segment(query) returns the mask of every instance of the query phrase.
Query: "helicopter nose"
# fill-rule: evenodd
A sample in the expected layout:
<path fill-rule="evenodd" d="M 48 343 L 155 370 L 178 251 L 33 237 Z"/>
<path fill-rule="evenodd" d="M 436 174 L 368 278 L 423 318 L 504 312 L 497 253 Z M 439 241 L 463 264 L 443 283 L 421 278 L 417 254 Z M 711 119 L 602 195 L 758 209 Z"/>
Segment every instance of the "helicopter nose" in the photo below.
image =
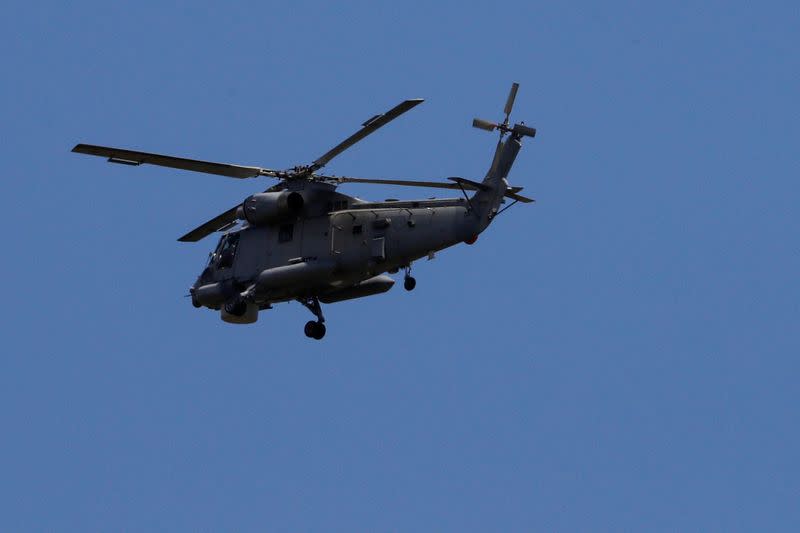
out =
<path fill-rule="evenodd" d="M 189 290 L 189 294 L 185 296 L 187 296 L 191 298 L 192 305 L 196 308 L 198 308 L 202 307 L 202 305 L 197 299 L 195 295 L 195 286 L 191 286 Z"/>

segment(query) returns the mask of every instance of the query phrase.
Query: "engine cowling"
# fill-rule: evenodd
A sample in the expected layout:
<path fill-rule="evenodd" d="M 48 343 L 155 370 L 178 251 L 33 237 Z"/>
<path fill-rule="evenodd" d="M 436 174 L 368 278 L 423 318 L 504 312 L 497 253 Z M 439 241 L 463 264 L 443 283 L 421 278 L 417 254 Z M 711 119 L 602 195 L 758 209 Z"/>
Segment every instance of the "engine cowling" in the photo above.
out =
<path fill-rule="evenodd" d="M 238 217 L 254 225 L 261 225 L 279 222 L 297 216 L 301 211 L 305 203 L 302 195 L 297 192 L 283 191 L 279 192 L 268 192 L 256 194 L 249 197 L 242 204 Z"/>

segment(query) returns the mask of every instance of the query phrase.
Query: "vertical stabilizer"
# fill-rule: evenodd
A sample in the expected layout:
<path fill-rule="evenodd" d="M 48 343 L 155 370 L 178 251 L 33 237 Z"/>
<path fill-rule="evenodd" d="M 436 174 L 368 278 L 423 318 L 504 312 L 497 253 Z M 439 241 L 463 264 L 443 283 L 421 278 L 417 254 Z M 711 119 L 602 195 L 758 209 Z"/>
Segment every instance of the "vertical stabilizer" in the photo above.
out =
<path fill-rule="evenodd" d="M 472 203 L 481 219 L 481 230 L 485 229 L 497 213 L 509 186 L 507 178 L 521 147 L 522 137 L 535 137 L 536 129 L 524 125 L 524 121 L 509 127 L 509 119 L 519 87 L 519 83 L 513 83 L 504 108 L 505 117 L 502 123 L 495 123 L 477 118 L 473 120 L 473 126 L 488 131 L 499 130 L 499 137 L 494 156 L 490 167 L 483 182 L 490 189 L 477 192 L 472 199 Z"/>

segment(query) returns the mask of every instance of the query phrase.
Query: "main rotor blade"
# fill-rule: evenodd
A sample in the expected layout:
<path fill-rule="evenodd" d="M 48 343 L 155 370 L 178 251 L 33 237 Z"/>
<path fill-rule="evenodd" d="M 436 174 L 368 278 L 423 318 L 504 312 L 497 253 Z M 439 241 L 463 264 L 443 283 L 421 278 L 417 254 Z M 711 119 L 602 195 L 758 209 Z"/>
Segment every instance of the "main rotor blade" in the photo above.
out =
<path fill-rule="evenodd" d="M 178 239 L 178 241 L 185 242 L 196 242 L 213 233 L 236 221 L 236 213 L 241 204 L 239 204 L 187 233 Z"/>
<path fill-rule="evenodd" d="M 143 164 L 149 164 L 179 169 L 218 175 L 242 179 L 260 176 L 274 176 L 275 172 L 268 169 L 246 166 L 195 160 L 123 149 L 83 144 L 78 144 L 73 148 L 72 152 L 109 158 L 109 162 L 125 164 L 136 166 Z"/>
<path fill-rule="evenodd" d="M 404 101 L 382 115 L 376 115 L 363 123 L 362 128 L 320 157 L 312 163 L 312 170 L 318 170 L 324 166 L 335 157 L 350 147 L 378 129 L 424 101 L 423 99 L 411 99 Z"/>
<path fill-rule="evenodd" d="M 461 189 L 457 183 L 438 182 L 426 181 L 406 180 L 384 179 L 354 178 L 352 177 L 332 177 L 331 180 L 340 183 L 354 183 L 379 184 L 405 186 L 433 188 L 448 189 Z M 466 184 L 463 188 L 472 190 L 472 187 Z"/>
<path fill-rule="evenodd" d="M 488 185 L 459 177 L 450 177 L 447 178 L 455 183 L 409 180 L 380 179 L 345 177 L 337 177 L 319 176 L 338 183 L 354 183 L 379 184 L 432 188 L 449 189 L 480 190 L 485 191 L 490 189 Z M 504 196 L 524 203 L 530 203 L 535 201 L 519 194 L 523 187 L 511 187 L 505 192 Z"/>

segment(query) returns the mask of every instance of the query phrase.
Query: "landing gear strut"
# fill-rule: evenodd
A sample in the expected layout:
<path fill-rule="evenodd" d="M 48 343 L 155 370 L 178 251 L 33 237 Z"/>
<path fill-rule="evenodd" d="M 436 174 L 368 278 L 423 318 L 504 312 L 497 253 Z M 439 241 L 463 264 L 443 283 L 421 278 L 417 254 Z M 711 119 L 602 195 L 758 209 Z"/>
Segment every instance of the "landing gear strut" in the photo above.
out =
<path fill-rule="evenodd" d="M 297 300 L 317 317 L 317 321 L 310 321 L 306 323 L 304 330 L 306 336 L 318 340 L 322 339 L 325 335 L 326 331 L 325 321 L 318 298 L 316 297 L 312 297 L 308 298 L 301 298 Z"/>
<path fill-rule="evenodd" d="M 404 287 L 406 291 L 411 291 L 416 287 L 416 282 L 415 278 L 410 275 L 411 271 L 411 265 L 404 267 L 405 276 L 404 277 Z"/>

